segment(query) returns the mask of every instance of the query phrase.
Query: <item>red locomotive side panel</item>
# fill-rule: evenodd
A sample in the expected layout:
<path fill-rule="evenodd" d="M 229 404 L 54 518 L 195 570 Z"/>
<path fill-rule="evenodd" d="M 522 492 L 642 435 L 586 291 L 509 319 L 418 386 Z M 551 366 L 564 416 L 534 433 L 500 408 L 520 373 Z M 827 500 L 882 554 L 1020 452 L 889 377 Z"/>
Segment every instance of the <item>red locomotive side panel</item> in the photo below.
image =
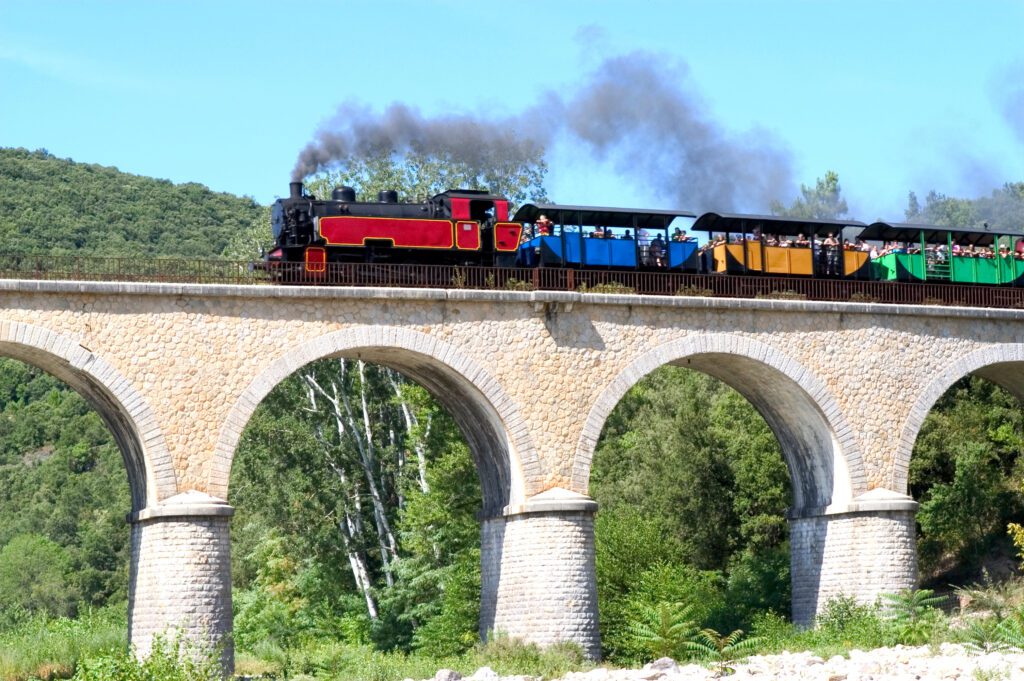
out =
<path fill-rule="evenodd" d="M 500 222 L 495 225 L 494 229 L 495 249 L 498 251 L 513 252 L 517 250 L 520 242 L 522 229 L 522 225 L 518 223 L 506 223 Z"/>
<path fill-rule="evenodd" d="M 410 248 L 452 249 L 454 245 L 452 223 L 446 220 L 360 217 L 350 216 L 331 216 L 320 218 L 319 223 L 320 236 L 330 245 L 341 246 L 363 246 L 367 240 L 378 240 L 391 241 L 394 247 Z"/>
<path fill-rule="evenodd" d="M 451 217 L 456 220 L 466 220 L 470 219 L 470 200 L 463 198 L 450 198 L 451 213 Z"/>
<path fill-rule="evenodd" d="M 318 247 L 311 247 L 306 249 L 305 254 L 305 269 L 307 273 L 318 274 L 323 274 L 326 270 L 326 249 Z"/>
<path fill-rule="evenodd" d="M 457 247 L 461 250 L 479 250 L 481 245 L 479 223 L 470 221 L 461 221 L 456 223 L 456 241 Z"/>

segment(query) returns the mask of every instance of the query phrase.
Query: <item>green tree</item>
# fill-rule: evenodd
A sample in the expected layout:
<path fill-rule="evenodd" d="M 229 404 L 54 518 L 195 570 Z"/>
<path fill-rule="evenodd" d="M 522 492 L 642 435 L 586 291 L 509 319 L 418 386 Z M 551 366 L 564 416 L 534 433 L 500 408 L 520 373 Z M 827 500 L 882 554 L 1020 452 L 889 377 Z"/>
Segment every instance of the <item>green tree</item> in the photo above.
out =
<path fill-rule="evenodd" d="M 14 537 L 0 550 L 0 609 L 20 609 L 30 612 L 44 613 L 53 616 L 66 616 L 72 614 L 77 595 L 69 577 L 70 562 L 67 553 L 62 547 L 46 538 L 38 535 L 25 534 Z"/>
<path fill-rule="evenodd" d="M 274 529 L 293 539 L 288 546 L 277 546 L 275 555 L 289 559 L 297 602 L 314 629 L 333 621 L 340 631 L 363 631 L 364 618 L 377 645 L 449 652 L 463 651 L 476 637 L 479 585 L 479 527 L 474 515 L 480 507 L 480 488 L 468 450 L 451 417 L 423 390 L 391 370 L 357 361 L 339 359 L 315 361 L 281 383 L 260 406 L 243 436 L 232 471 L 232 500 L 244 521 L 234 537 L 236 555 L 258 557 Z M 545 199 L 542 183 L 547 169 L 541 148 L 532 159 L 512 163 L 500 158 L 485 159 L 475 168 L 447 157 L 412 152 L 345 159 L 334 169 L 306 179 L 307 189 L 324 198 L 338 185 L 354 185 L 361 200 L 375 200 L 378 190 L 397 189 L 402 200 L 420 200 L 449 188 L 484 189 L 507 196 L 513 202 Z M 271 601 L 258 593 L 269 589 L 261 572 L 261 559 L 238 561 L 235 578 L 243 600 L 257 609 Z M 230 247 L 233 254 L 252 254 L 263 230 L 256 225 Z M 319 603 L 320 613 L 309 613 Z M 239 618 L 247 623 L 245 608 Z"/>
<path fill-rule="evenodd" d="M 910 468 L 910 493 L 922 504 L 917 517 L 920 528 L 918 545 L 921 571 L 927 578 L 944 574 L 971 578 L 981 565 L 982 560 L 996 548 L 1009 552 L 1005 534 L 1007 523 L 1020 518 L 1024 508 L 1024 493 L 1021 488 L 1024 472 L 1020 455 L 1024 448 L 1024 415 L 1016 398 L 989 381 L 974 376 L 958 382 L 943 395 L 926 418 L 914 447 Z"/>
<path fill-rule="evenodd" d="M 963 227 L 974 226 L 978 221 L 974 204 L 971 200 L 949 197 L 933 190 L 928 193 L 923 207 L 919 204 L 915 192 L 910 192 L 905 216 L 909 222 L 939 225 L 953 227 Z"/>
<path fill-rule="evenodd" d="M 449 633 L 464 647 L 467 632 L 476 630 L 476 601 L 460 610 L 449 593 L 479 591 L 479 532 L 475 514 L 480 506 L 480 488 L 468 451 L 453 421 L 424 390 L 407 382 L 392 370 L 355 361 L 337 359 L 314 362 L 280 384 L 260 406 L 243 435 L 232 473 L 233 502 L 247 520 L 236 537 L 236 554 L 256 557 L 241 560 L 235 578 L 241 591 L 270 589 L 260 578 L 260 547 L 275 530 L 293 539 L 275 551 L 292 566 L 296 602 L 306 603 L 291 621 L 319 630 L 362 615 L 372 622 L 372 633 L 382 647 L 413 646 L 415 631 L 439 617 L 445 618 L 415 640 L 435 647 L 442 633 Z M 254 594 L 248 602 L 259 608 L 275 601 Z"/>
<path fill-rule="evenodd" d="M 924 206 L 921 206 L 914 191 L 909 193 L 905 216 L 909 222 L 932 224 L 954 227 L 970 227 L 988 225 L 993 231 L 1017 233 L 1024 225 L 1024 182 L 1006 183 L 1001 187 L 992 190 L 988 196 L 982 196 L 974 199 L 951 197 L 932 190 L 926 196 Z"/>
<path fill-rule="evenodd" d="M 801 194 L 788 208 L 778 201 L 772 201 L 770 208 L 772 214 L 796 218 L 831 220 L 840 219 L 848 213 L 848 206 L 846 200 L 841 197 L 841 190 L 838 173 L 828 170 L 823 178 L 818 178 L 814 187 L 801 185 Z"/>
<path fill-rule="evenodd" d="M 475 167 L 446 156 L 427 155 L 411 151 L 400 154 L 390 152 L 368 157 L 352 157 L 341 162 L 337 170 L 323 172 L 306 180 L 306 187 L 318 197 L 328 197 L 336 186 L 354 186 L 359 200 L 376 200 L 378 191 L 397 189 L 400 201 L 421 201 L 448 189 L 479 189 L 502 195 L 509 199 L 513 207 L 530 201 L 539 202 L 548 200 L 543 184 L 547 169 L 542 149 L 538 148 L 532 156 L 523 161 L 511 161 L 506 158 L 492 158 Z"/>
<path fill-rule="evenodd" d="M 595 529 L 598 586 L 603 646 L 612 659 L 635 659 L 638 653 L 628 635 L 628 624 L 638 607 L 655 607 L 659 601 L 690 602 L 688 592 L 701 593 L 700 620 L 720 626 L 735 626 L 759 608 L 770 607 L 784 613 L 789 607 L 788 531 L 783 512 L 791 496 L 789 479 L 776 438 L 748 401 L 722 383 L 703 374 L 675 367 L 662 367 L 632 387 L 609 416 L 595 453 L 590 488 L 600 507 Z"/>

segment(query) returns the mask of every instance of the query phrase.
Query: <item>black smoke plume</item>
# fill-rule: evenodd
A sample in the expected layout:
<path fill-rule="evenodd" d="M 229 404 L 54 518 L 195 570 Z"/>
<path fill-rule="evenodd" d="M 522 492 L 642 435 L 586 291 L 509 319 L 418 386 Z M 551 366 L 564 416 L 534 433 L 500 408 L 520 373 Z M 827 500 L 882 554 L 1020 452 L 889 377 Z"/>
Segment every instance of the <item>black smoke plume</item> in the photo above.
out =
<path fill-rule="evenodd" d="M 296 181 L 354 155 L 410 151 L 443 156 L 479 169 L 496 160 L 528 160 L 559 137 L 597 158 L 610 160 L 618 175 L 630 184 L 641 185 L 664 198 L 659 203 L 680 208 L 730 210 L 766 208 L 771 201 L 793 193 L 790 152 L 768 133 L 754 131 L 735 136 L 713 121 L 687 79 L 686 66 L 672 67 L 656 55 L 636 53 L 608 59 L 578 87 L 563 93 L 549 92 L 515 117 L 499 118 L 465 115 L 426 117 L 405 104 L 392 104 L 381 116 L 358 104 L 344 104 L 301 153 L 292 176 Z"/>
<path fill-rule="evenodd" d="M 999 84 L 1002 109 L 1005 119 L 1021 143 L 1024 144 L 1024 64 L 1019 64 L 1013 69 L 1008 70 Z"/>

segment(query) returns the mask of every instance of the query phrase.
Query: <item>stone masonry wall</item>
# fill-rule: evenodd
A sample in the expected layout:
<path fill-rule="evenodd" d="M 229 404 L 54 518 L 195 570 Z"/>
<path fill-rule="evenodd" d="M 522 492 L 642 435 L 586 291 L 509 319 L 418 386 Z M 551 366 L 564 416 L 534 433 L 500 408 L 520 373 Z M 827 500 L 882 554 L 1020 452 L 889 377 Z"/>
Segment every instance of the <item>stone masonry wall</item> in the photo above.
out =
<path fill-rule="evenodd" d="M 600 659 L 600 647 L 594 550 L 593 512 L 548 512 L 522 514 L 485 522 L 481 549 L 482 569 L 482 592 L 481 625 L 483 636 L 493 631 L 544 646 L 563 641 L 577 642 L 589 658 Z"/>
<path fill-rule="evenodd" d="M 129 618 L 129 640 L 139 655 L 146 656 L 150 652 L 154 636 L 161 635 L 173 638 L 177 632 L 202 648 L 224 644 L 222 659 L 228 672 L 233 669 L 233 652 L 229 637 L 232 628 L 231 577 L 229 517 L 164 517 L 137 521 L 132 525 Z"/>
<path fill-rule="evenodd" d="M 879 595 L 915 586 L 917 574 L 914 513 L 909 511 L 877 512 L 851 513 L 794 519 L 790 521 L 792 600 L 793 621 L 799 625 L 810 626 L 829 600 L 841 595 L 855 598 L 860 603 L 873 604 Z"/>
<path fill-rule="evenodd" d="M 53 371 L 92 398 L 125 452 L 139 522 L 133 527 L 132 640 L 144 651 L 156 630 L 180 624 L 198 636 L 217 638 L 231 629 L 227 518 L 174 516 L 165 512 L 169 499 L 193 490 L 226 500 L 237 440 L 263 395 L 296 368 L 322 357 L 345 356 L 385 362 L 389 359 L 452 402 L 470 405 L 460 422 L 475 456 L 491 503 L 515 506 L 556 488 L 587 495 L 592 454 L 605 419 L 625 391 L 655 368 L 669 363 L 714 372 L 717 363 L 735 361 L 734 371 L 716 372 L 733 385 L 758 384 L 754 399 L 795 406 L 815 417 L 813 429 L 804 429 L 792 409 L 781 410 L 793 451 L 805 452 L 810 508 L 797 508 L 793 528 L 794 614 L 808 622 L 829 596 L 843 591 L 864 600 L 914 582 L 913 513 L 844 513 L 845 502 L 880 488 L 905 494 L 910 453 L 920 424 L 932 404 L 955 379 L 974 372 L 1024 387 L 1024 312 L 867 304 L 534 292 L 0 281 L 0 351 Z M 493 593 L 493 607 L 483 604 L 494 629 L 543 643 L 575 639 L 595 655 L 598 649 L 592 514 L 518 513 L 483 527 L 485 593 Z"/>
<path fill-rule="evenodd" d="M 29 347 L 49 331 L 81 357 L 81 371 L 101 361 L 118 381 L 131 388 L 129 403 L 110 421 L 125 423 L 124 439 L 138 438 L 148 472 L 173 471 L 156 489 L 156 505 L 171 491 L 197 490 L 226 498 L 232 448 L 253 409 L 249 387 L 260 384 L 268 368 L 286 358 L 290 367 L 331 354 L 357 355 L 360 347 L 417 347 L 422 364 L 463 374 L 464 388 L 488 399 L 509 432 L 512 475 L 521 470 L 524 489 L 510 496 L 524 498 L 557 486 L 585 494 L 593 439 L 601 424 L 585 422 L 610 385 L 634 383 L 659 362 L 687 364 L 679 349 L 697 353 L 704 339 L 715 339 L 713 353 L 741 355 L 792 373 L 794 389 L 807 391 L 836 430 L 842 456 L 848 461 L 852 497 L 878 487 L 905 491 L 906 457 L 915 434 L 905 429 L 927 405 L 916 399 L 935 377 L 959 373 L 963 357 L 980 355 L 1024 367 L 1024 311 L 958 309 L 842 303 L 671 297 L 648 297 L 550 292 L 313 288 L 2 281 L 0 285 L 0 342 Z M 131 428 L 132 414 L 150 414 L 150 424 Z M 108 390 L 113 396 L 130 394 L 117 385 Z M 24 328 L 7 339 L 3 329 Z"/>

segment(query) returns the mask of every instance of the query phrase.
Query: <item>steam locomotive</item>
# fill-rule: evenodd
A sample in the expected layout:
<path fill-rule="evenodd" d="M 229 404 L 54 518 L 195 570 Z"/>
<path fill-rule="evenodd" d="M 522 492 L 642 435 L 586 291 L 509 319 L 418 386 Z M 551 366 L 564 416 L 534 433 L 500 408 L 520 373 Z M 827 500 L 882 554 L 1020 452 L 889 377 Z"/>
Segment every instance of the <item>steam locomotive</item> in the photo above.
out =
<path fill-rule="evenodd" d="M 509 221 L 507 198 L 474 190 L 449 190 L 423 203 L 399 203 L 396 191 L 380 191 L 377 202 L 358 202 L 351 187 L 336 187 L 330 200 L 320 200 L 306 193 L 301 182 L 291 182 L 289 198 L 276 201 L 272 208 L 271 220 L 274 248 L 265 256 L 268 267 L 283 263 L 302 263 L 307 273 L 323 272 L 330 262 L 393 262 L 398 263 L 515 265 L 523 224 Z"/>
<path fill-rule="evenodd" d="M 682 211 L 539 204 L 525 204 L 510 218 L 507 198 L 477 190 L 448 190 L 422 203 L 399 203 L 396 191 L 381 191 L 376 202 L 358 202 L 352 187 L 337 187 L 328 201 L 307 194 L 301 182 L 291 182 L 289 197 L 275 202 L 272 209 L 273 246 L 262 265 L 272 273 L 297 273 L 295 281 L 314 282 L 334 263 L 352 262 L 664 271 L 869 280 L 931 281 L 1024 287 L 1024 232 L 992 231 L 988 226 L 957 228 L 878 222 L 869 225 L 854 220 L 824 220 L 709 212 L 701 215 Z M 875 257 L 863 248 L 844 248 L 846 234 L 861 240 L 891 245 Z M 708 244 L 702 248 L 675 224 L 677 219 L 694 220 L 689 230 L 708 233 Z"/>

